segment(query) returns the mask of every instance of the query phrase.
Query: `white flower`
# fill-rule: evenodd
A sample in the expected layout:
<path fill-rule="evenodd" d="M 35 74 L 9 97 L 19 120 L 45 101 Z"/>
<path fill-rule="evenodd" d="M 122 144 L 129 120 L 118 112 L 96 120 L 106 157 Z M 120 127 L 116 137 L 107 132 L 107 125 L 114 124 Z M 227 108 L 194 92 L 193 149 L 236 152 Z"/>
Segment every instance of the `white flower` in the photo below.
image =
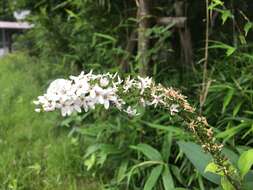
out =
<path fill-rule="evenodd" d="M 104 90 L 104 96 L 103 94 L 104 100 L 104 105 L 105 109 L 108 109 L 110 104 L 110 102 L 117 102 L 117 98 L 118 100 L 116 93 L 115 94 L 115 89 L 111 88 L 108 88 Z"/>
<path fill-rule="evenodd" d="M 170 111 L 171 115 L 176 115 L 174 114 L 179 112 L 178 107 L 179 109 L 179 105 L 177 104 L 172 104 L 170 107 Z"/>
<path fill-rule="evenodd" d="M 123 111 L 126 112 L 129 116 L 133 117 L 131 116 L 137 116 L 141 114 L 136 112 L 138 111 L 137 110 L 132 108 L 130 107 L 132 106 L 128 106 L 126 110 Z"/>
<path fill-rule="evenodd" d="M 119 97 L 117 100 L 113 102 L 117 109 L 121 111 L 124 104 L 125 105 L 126 104 L 124 100 L 123 99 L 119 99 Z"/>
<path fill-rule="evenodd" d="M 77 96 L 85 95 L 89 92 L 90 88 L 90 84 L 88 83 L 86 79 L 82 79 L 77 81 L 76 82 L 73 86 L 73 90 L 74 90 Z"/>
<path fill-rule="evenodd" d="M 36 105 L 40 105 L 40 101 L 37 100 L 32 102 Z"/>
<path fill-rule="evenodd" d="M 163 94 L 159 95 L 151 94 L 153 95 L 151 95 L 153 99 L 151 103 L 150 104 L 150 105 L 154 105 L 155 109 L 159 103 L 160 104 L 164 105 L 165 103 L 163 100 Z"/>
<path fill-rule="evenodd" d="M 54 111 L 56 108 L 56 103 L 52 101 L 48 101 L 46 104 L 45 103 L 43 107 L 44 111 L 49 112 L 50 111 Z"/>
<path fill-rule="evenodd" d="M 118 75 L 117 71 L 115 74 L 111 76 L 111 79 L 115 79 Z"/>
<path fill-rule="evenodd" d="M 106 77 L 102 77 L 100 80 L 100 84 L 103 88 L 104 87 L 108 86 L 109 82 L 109 81 Z"/>
<path fill-rule="evenodd" d="M 128 76 L 128 77 L 125 81 L 124 86 L 123 84 L 124 93 L 128 92 L 130 88 L 132 88 L 136 81 L 135 80 L 130 78 L 130 76 Z"/>
<path fill-rule="evenodd" d="M 92 109 L 95 109 L 95 105 L 96 103 L 93 98 L 89 97 L 87 97 L 86 100 L 86 104 L 85 105 L 83 104 L 84 109 L 86 110 L 87 108 L 90 109 L 88 108 Z"/>
<path fill-rule="evenodd" d="M 74 108 L 71 104 L 73 103 L 71 101 L 68 101 L 64 102 L 61 106 L 61 113 L 63 117 L 68 116 L 66 115 L 71 115 L 74 110 Z"/>
<path fill-rule="evenodd" d="M 42 105 L 48 102 L 48 101 L 44 96 L 40 96 L 39 95 L 38 100 L 32 102 L 36 105 Z"/>
<path fill-rule="evenodd" d="M 72 101 L 72 106 L 74 109 L 76 111 L 80 113 L 81 113 L 81 108 L 83 105 L 83 104 L 80 98 L 75 98 L 77 99 L 74 99 L 73 103 Z"/>
<path fill-rule="evenodd" d="M 40 113 L 41 111 L 41 109 L 40 108 L 36 108 L 35 111 L 35 112 Z"/>
<path fill-rule="evenodd" d="M 82 107 L 86 113 L 87 111 L 88 113 L 89 109 L 95 109 L 95 104 L 94 99 L 89 96 L 87 97 L 84 99 L 83 99 L 82 103 Z"/>
<path fill-rule="evenodd" d="M 104 89 L 100 87 L 97 85 L 96 85 L 91 89 L 90 93 L 90 97 L 93 98 L 96 103 L 98 103 L 103 104 L 104 102 L 104 96 L 103 98 L 104 93 Z"/>
<path fill-rule="evenodd" d="M 152 83 L 152 78 L 147 77 L 145 78 L 141 78 L 143 77 L 138 76 L 138 80 L 139 80 L 137 84 L 137 88 L 141 90 L 140 93 L 142 95 L 144 93 L 145 89 L 150 88 Z"/>
<path fill-rule="evenodd" d="M 130 116 L 136 116 L 140 114 L 136 112 L 138 111 L 130 106 L 123 106 L 127 103 L 124 101 L 124 97 L 119 96 L 122 92 L 119 91 L 123 89 L 123 93 L 127 93 L 132 88 L 139 89 L 140 94 L 139 100 L 142 106 L 151 105 L 155 107 L 159 105 L 164 105 L 169 108 L 171 115 L 179 112 L 179 104 L 174 104 L 170 105 L 165 102 L 163 88 L 159 88 L 154 86 L 152 79 L 148 77 L 146 78 L 138 77 L 138 80 L 132 79 L 131 80 L 130 75 L 124 82 L 117 74 L 113 75 L 109 73 L 101 75 L 101 74 L 98 75 L 92 74 L 92 71 L 86 75 L 83 71 L 79 76 L 70 76 L 70 80 L 61 79 L 57 79 L 50 84 L 46 92 L 43 96 L 39 96 L 37 100 L 33 103 L 39 108 L 36 108 L 35 112 L 46 111 L 53 111 L 57 109 L 61 111 L 62 116 L 66 116 L 71 114 L 74 112 L 80 112 L 83 110 L 86 112 L 91 109 L 95 109 L 96 104 L 103 105 L 105 109 L 109 109 L 110 105 L 113 105 L 121 111 L 125 112 Z M 150 93 L 144 96 L 144 92 Z M 146 97 L 151 97 L 149 99 Z"/>
<path fill-rule="evenodd" d="M 147 105 L 151 105 L 149 101 L 145 100 L 142 96 L 140 99 L 140 102 L 141 106 L 146 107 Z"/>
<path fill-rule="evenodd" d="M 53 81 L 50 85 L 47 90 L 47 94 L 66 94 L 68 91 L 69 90 L 71 89 L 71 81 L 63 79 L 57 79 Z"/>
<path fill-rule="evenodd" d="M 75 82 L 76 82 L 85 78 L 88 79 L 86 76 L 85 74 L 84 76 L 84 71 L 83 71 L 79 74 L 81 75 L 75 76 L 70 76 L 69 78 Z"/>
<path fill-rule="evenodd" d="M 113 87 L 116 88 L 117 88 L 117 86 L 123 83 L 123 80 L 117 75 L 114 76 L 117 77 L 117 81 L 115 82 L 113 82 Z"/>

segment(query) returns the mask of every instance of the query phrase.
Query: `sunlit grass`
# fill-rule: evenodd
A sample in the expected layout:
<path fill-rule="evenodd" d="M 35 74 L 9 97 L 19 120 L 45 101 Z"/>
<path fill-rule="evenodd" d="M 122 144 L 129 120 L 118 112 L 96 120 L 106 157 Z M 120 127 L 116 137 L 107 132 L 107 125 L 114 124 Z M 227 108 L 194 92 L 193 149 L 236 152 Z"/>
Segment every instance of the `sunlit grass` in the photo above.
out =
<path fill-rule="evenodd" d="M 21 54 L 16 55 L 11 55 L 0 60 L 0 189 L 21 190 L 38 190 L 42 189 L 51 190 L 80 190 L 78 189 L 92 190 L 99 189 L 95 183 L 88 180 L 83 163 L 82 156 L 82 152 L 79 147 L 74 144 L 68 136 L 68 132 L 56 127 L 57 125 L 57 114 L 48 114 L 44 115 L 35 113 L 32 101 L 41 91 L 42 87 L 40 87 L 41 80 L 48 80 L 50 75 L 54 72 L 60 76 L 61 71 L 56 69 L 54 71 L 47 65 L 40 65 L 30 58 Z M 50 74 L 45 74 L 45 70 L 51 71 Z"/>

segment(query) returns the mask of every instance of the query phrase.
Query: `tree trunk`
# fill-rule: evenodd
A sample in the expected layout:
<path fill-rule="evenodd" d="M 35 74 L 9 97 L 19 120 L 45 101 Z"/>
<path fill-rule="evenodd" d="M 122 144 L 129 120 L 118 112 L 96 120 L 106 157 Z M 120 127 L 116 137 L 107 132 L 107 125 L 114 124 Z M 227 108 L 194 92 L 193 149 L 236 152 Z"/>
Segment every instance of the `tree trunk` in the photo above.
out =
<path fill-rule="evenodd" d="M 149 23 L 150 17 L 150 12 L 151 4 L 151 0 L 136 0 L 138 8 L 138 19 L 139 23 L 138 36 L 138 46 L 139 66 L 139 74 L 142 76 L 146 76 L 148 75 L 149 63 L 149 58 L 148 54 L 149 46 L 149 38 L 146 34 L 148 29 L 150 26 L 150 21 Z"/>
<path fill-rule="evenodd" d="M 126 54 L 122 59 L 120 63 L 121 67 L 123 72 L 128 72 L 130 69 L 130 65 L 129 63 L 131 55 L 133 55 L 137 45 L 137 31 L 135 30 L 134 29 L 131 33 L 130 37 L 128 39 L 126 47 Z"/>
<path fill-rule="evenodd" d="M 193 57 L 192 46 L 190 30 L 188 28 L 186 22 L 184 28 L 180 28 L 178 29 L 179 33 L 181 48 L 181 62 L 183 70 L 185 70 L 185 67 L 190 67 L 190 65 L 193 69 Z M 177 0 L 174 5 L 175 11 L 175 15 L 178 17 L 183 17 L 184 15 L 186 16 L 184 12 L 185 2 L 180 0 Z"/>

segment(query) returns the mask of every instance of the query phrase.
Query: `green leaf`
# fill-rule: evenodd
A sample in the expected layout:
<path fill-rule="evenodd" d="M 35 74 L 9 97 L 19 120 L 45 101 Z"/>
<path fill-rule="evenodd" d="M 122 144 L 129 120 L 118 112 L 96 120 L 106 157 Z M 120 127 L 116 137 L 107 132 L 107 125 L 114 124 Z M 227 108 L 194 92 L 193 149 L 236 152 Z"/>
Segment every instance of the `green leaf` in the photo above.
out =
<path fill-rule="evenodd" d="M 241 34 L 238 36 L 241 43 L 242 44 L 247 44 L 247 42 L 245 38 L 245 36 L 244 36 Z"/>
<path fill-rule="evenodd" d="M 84 156 L 84 160 L 85 159 L 89 157 L 96 152 L 100 152 L 100 156 L 104 156 L 103 157 L 110 154 L 118 154 L 122 153 L 122 151 L 118 149 L 115 145 L 109 144 L 95 144 L 93 145 L 92 145 L 88 147 Z"/>
<path fill-rule="evenodd" d="M 40 164 L 36 163 L 36 164 L 30 166 L 27 168 L 34 170 L 38 175 L 41 171 L 41 169 L 42 169 Z"/>
<path fill-rule="evenodd" d="M 165 131 L 172 132 L 176 134 L 183 134 L 185 133 L 184 130 L 181 129 L 177 127 L 173 126 L 169 126 L 157 124 L 152 123 L 144 122 L 145 124 L 152 128 L 153 128 Z"/>
<path fill-rule="evenodd" d="M 233 16 L 230 10 L 223 10 L 221 11 L 222 17 L 221 15 L 222 19 L 222 24 L 226 24 L 224 23 L 226 22 L 228 18 L 233 18 Z"/>
<path fill-rule="evenodd" d="M 144 190 L 151 190 L 155 187 L 160 175 L 161 175 L 162 169 L 163 169 L 163 165 L 158 165 L 160 166 L 155 166 L 157 167 L 153 168 L 144 186 Z"/>
<path fill-rule="evenodd" d="M 85 153 L 84 158 L 87 158 L 91 156 L 89 155 L 91 155 L 100 149 L 101 144 L 96 144 L 89 146 L 86 151 L 86 155 Z"/>
<path fill-rule="evenodd" d="M 244 184 L 245 183 L 253 182 L 252 178 L 253 180 L 253 170 L 250 170 L 245 176 L 243 180 Z"/>
<path fill-rule="evenodd" d="M 238 161 L 238 167 L 241 173 L 242 178 L 248 173 L 250 169 L 253 164 L 253 149 L 250 149 L 250 150 L 243 152 Z"/>
<path fill-rule="evenodd" d="M 71 19 L 72 18 L 78 18 L 78 15 L 76 14 L 72 11 L 68 9 L 65 9 L 65 10 Z"/>
<path fill-rule="evenodd" d="M 88 160 L 87 158 L 84 162 L 84 165 L 87 166 L 87 171 L 88 171 L 94 166 L 96 159 L 95 154 L 92 154 Z"/>
<path fill-rule="evenodd" d="M 163 161 L 161 154 L 154 148 L 147 144 L 139 144 L 136 146 L 131 146 L 131 148 L 132 148 L 139 151 L 144 154 L 147 158 L 153 161 Z"/>
<path fill-rule="evenodd" d="M 214 173 L 219 175 L 224 176 L 224 173 L 220 171 L 219 167 L 218 166 L 218 165 L 213 162 L 209 163 L 205 169 L 205 172 L 209 172 Z"/>
<path fill-rule="evenodd" d="M 226 177 L 222 177 L 221 180 L 221 185 L 223 189 L 224 190 L 235 190 L 235 189 L 232 184 L 228 181 Z"/>
<path fill-rule="evenodd" d="M 218 5 L 223 5 L 225 3 L 223 1 L 219 0 L 212 0 L 212 3 L 214 3 Z"/>
<path fill-rule="evenodd" d="M 246 190 L 252 190 L 253 185 L 253 181 L 249 182 L 245 182 L 243 185 L 243 189 Z"/>
<path fill-rule="evenodd" d="M 222 112 L 223 114 L 225 112 L 227 107 L 231 101 L 234 94 L 234 89 L 229 89 L 228 92 L 224 98 Z"/>
<path fill-rule="evenodd" d="M 171 165 L 170 168 L 173 174 L 173 176 L 175 176 L 178 181 L 182 184 L 185 185 L 185 183 L 186 185 L 185 180 L 181 174 L 180 170 L 177 166 L 173 165 Z"/>
<path fill-rule="evenodd" d="M 236 49 L 237 48 L 232 47 L 228 47 L 230 48 L 227 48 L 226 55 L 228 57 L 234 53 Z"/>
<path fill-rule="evenodd" d="M 226 56 L 228 57 L 233 54 L 236 50 L 236 48 L 232 46 L 225 44 L 221 42 L 213 41 L 214 45 L 209 46 L 209 49 L 214 49 L 218 48 L 226 50 Z"/>
<path fill-rule="evenodd" d="M 192 142 L 179 141 L 177 142 L 180 148 L 185 154 L 186 156 L 192 163 L 202 176 L 209 180 L 210 181 L 216 184 L 220 184 L 220 176 L 216 175 L 218 174 L 209 173 L 205 173 L 205 169 L 207 166 L 212 160 L 212 158 L 210 154 L 204 153 L 200 145 L 198 145 Z"/>
<path fill-rule="evenodd" d="M 208 7 L 209 10 L 212 10 L 218 6 L 221 6 L 225 3 L 220 0 L 212 0 L 210 5 Z"/>
<path fill-rule="evenodd" d="M 113 42 L 111 43 L 115 43 L 117 40 L 117 39 L 109 35 L 100 33 L 95 33 L 94 35 L 95 37 L 99 37 L 107 40 Z"/>
<path fill-rule="evenodd" d="M 162 176 L 163 184 L 165 190 L 174 190 L 175 186 L 174 187 L 174 182 L 170 171 L 167 165 L 166 165 L 163 172 Z"/>
<path fill-rule="evenodd" d="M 247 22 L 244 27 L 245 36 L 247 36 L 249 31 L 249 30 L 253 28 L 253 23 L 251 22 Z"/>
<path fill-rule="evenodd" d="M 241 107 L 243 103 L 243 101 L 239 101 L 241 102 L 238 102 L 236 106 L 234 107 L 233 112 L 233 116 L 236 116 L 240 110 Z"/>
<path fill-rule="evenodd" d="M 232 137 L 241 131 L 241 130 L 250 126 L 249 123 L 250 122 L 247 122 L 243 123 L 239 125 L 225 130 L 226 131 L 221 132 L 216 135 L 216 138 L 221 138 L 226 139 L 224 138 L 228 139 Z"/>
<path fill-rule="evenodd" d="M 239 155 L 237 154 L 233 151 L 228 148 L 224 147 L 223 146 L 222 152 L 229 160 L 233 165 L 237 165 L 238 159 L 239 159 Z"/>
<path fill-rule="evenodd" d="M 162 155 L 165 162 L 168 162 L 170 156 L 172 143 L 172 135 L 173 134 L 169 133 L 164 136 L 164 140 L 162 148 Z"/>
<path fill-rule="evenodd" d="M 128 161 L 126 160 L 127 161 L 123 161 L 120 166 L 118 170 L 117 178 L 117 182 L 119 183 L 127 176 L 126 173 L 128 165 Z"/>

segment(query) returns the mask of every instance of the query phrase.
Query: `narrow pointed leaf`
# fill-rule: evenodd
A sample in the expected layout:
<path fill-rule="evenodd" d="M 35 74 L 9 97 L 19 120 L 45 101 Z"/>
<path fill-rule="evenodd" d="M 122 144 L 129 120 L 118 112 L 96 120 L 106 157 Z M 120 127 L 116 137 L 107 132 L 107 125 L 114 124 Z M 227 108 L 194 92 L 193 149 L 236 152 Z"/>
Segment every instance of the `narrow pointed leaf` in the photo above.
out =
<path fill-rule="evenodd" d="M 144 189 L 145 190 L 150 190 L 154 189 L 161 174 L 163 167 L 162 165 L 159 165 L 154 168 L 152 170 L 145 184 Z"/>
<path fill-rule="evenodd" d="M 146 156 L 149 160 L 156 161 L 163 161 L 162 157 L 159 151 L 154 148 L 151 146 L 147 144 L 139 144 L 136 146 L 131 146 L 131 148 L 132 148 L 139 151 Z"/>
<path fill-rule="evenodd" d="M 175 186 L 174 187 L 174 182 L 170 171 L 168 167 L 169 166 L 165 166 L 164 170 L 162 174 L 163 185 L 165 190 L 174 190 Z"/>

